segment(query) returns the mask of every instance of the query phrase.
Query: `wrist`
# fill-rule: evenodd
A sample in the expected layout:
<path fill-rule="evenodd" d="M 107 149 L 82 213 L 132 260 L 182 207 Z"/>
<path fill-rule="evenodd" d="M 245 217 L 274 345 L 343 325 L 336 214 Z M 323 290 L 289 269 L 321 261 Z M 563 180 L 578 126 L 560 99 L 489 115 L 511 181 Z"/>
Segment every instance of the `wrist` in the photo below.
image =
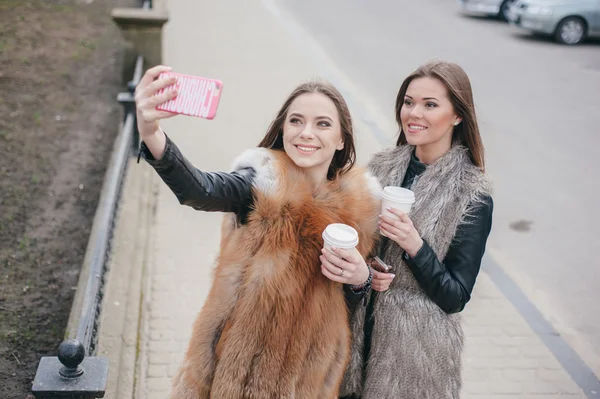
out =
<path fill-rule="evenodd" d="M 140 130 L 140 138 L 145 142 L 155 140 L 164 134 L 160 126 L 158 124 L 155 126 L 153 126 L 149 128 L 147 127 L 144 128 L 144 131 Z"/>
<path fill-rule="evenodd" d="M 350 286 L 352 290 L 357 291 L 368 290 L 371 284 L 373 276 L 372 270 L 370 268 L 366 268 L 368 269 L 368 277 L 362 283 Z"/>
<path fill-rule="evenodd" d="M 422 247 L 423 246 L 423 242 L 422 238 L 418 237 L 418 242 L 415 246 L 415 247 L 410 250 L 406 250 L 406 253 L 411 257 L 415 257 L 419 251 Z"/>

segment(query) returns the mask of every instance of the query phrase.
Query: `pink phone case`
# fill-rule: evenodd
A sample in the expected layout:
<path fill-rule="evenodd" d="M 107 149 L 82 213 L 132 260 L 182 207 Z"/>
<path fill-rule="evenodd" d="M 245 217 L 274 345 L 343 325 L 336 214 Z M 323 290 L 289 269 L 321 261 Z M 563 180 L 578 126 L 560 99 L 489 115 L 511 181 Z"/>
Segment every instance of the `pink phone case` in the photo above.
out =
<path fill-rule="evenodd" d="M 194 76 L 170 72 L 160 73 L 160 78 L 166 78 L 175 75 L 178 79 L 178 94 L 175 98 L 157 106 L 156 109 L 165 111 L 208 119 L 212 119 L 215 117 L 223 86 L 221 81 L 217 80 Z M 173 87 L 169 85 L 167 88 L 159 90 L 156 94 L 157 95 Z"/>

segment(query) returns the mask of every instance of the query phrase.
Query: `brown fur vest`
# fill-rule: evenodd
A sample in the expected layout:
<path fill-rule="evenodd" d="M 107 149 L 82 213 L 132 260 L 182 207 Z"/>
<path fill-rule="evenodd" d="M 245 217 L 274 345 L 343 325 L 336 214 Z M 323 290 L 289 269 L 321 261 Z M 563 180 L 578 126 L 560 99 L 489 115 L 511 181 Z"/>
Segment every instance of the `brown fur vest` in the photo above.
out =
<path fill-rule="evenodd" d="M 221 248 L 210 293 L 193 327 L 193 333 L 184 362 L 174 380 L 172 397 L 178 399 L 297 398 L 337 398 L 339 388 L 349 357 L 350 334 L 347 310 L 341 285 L 329 280 L 321 274 L 319 257 L 323 242 L 320 234 L 328 224 L 338 222 L 349 224 L 358 230 L 360 241 L 358 250 L 365 257 L 374 247 L 379 209 L 379 184 L 363 170 L 356 168 L 314 192 L 304 175 L 283 152 L 263 149 L 252 149 L 243 154 L 234 165 L 234 170 L 251 167 L 256 170 L 253 186 L 254 203 L 246 224 L 239 226 L 235 215 L 227 214 L 223 222 Z"/>

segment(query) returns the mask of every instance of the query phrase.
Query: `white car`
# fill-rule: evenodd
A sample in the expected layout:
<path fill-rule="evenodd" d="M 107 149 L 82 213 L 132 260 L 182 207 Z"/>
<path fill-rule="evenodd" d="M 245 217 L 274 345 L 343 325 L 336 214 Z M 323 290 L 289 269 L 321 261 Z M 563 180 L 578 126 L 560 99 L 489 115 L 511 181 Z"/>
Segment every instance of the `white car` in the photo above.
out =
<path fill-rule="evenodd" d="M 600 37 L 600 0 L 518 0 L 513 3 L 509 9 L 507 17 L 510 23 L 517 28 L 531 32 L 552 35 L 558 43 L 573 45 L 581 42 L 587 37 Z"/>
<path fill-rule="evenodd" d="M 507 15 L 510 5 L 516 0 L 457 0 L 463 12 L 468 14 L 493 16 L 498 17 L 504 20 L 508 20 Z"/>

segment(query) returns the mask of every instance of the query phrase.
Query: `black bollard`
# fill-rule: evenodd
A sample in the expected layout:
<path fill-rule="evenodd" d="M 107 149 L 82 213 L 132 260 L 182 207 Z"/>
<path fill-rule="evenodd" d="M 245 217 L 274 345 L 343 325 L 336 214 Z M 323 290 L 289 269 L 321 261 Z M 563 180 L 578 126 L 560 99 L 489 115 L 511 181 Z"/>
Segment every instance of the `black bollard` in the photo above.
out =
<path fill-rule="evenodd" d="M 86 357 L 84 344 L 75 339 L 67 339 L 59 346 L 58 357 L 42 357 L 38 366 L 32 389 L 33 396 L 38 399 L 70 398 L 71 399 L 88 399 L 103 398 L 106 390 L 108 371 L 108 359 L 97 357 Z"/>

